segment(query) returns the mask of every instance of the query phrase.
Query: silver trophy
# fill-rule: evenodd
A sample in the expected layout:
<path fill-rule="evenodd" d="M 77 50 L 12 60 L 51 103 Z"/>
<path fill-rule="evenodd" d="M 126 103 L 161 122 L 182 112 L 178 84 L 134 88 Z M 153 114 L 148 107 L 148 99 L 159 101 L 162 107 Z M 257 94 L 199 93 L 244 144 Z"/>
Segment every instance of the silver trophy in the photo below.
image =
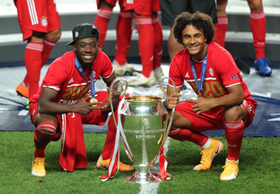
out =
<path fill-rule="evenodd" d="M 172 79 L 162 76 L 158 81 L 159 86 L 165 97 L 150 96 L 146 95 L 129 96 L 125 97 L 121 108 L 119 112 L 119 122 L 121 122 L 120 133 L 125 151 L 132 162 L 136 172 L 131 176 L 125 179 L 126 182 L 139 183 L 154 183 L 163 181 L 158 177 L 153 175 L 150 171 L 152 167 L 152 164 L 159 152 L 161 146 L 163 146 L 168 136 L 174 116 L 174 108 L 173 108 L 170 116 L 162 103 L 166 100 L 166 94 L 161 85 L 161 81 L 165 79 L 169 79 L 172 81 L 174 88 L 174 92 L 176 92 L 176 88 Z M 125 94 L 127 87 L 127 82 L 122 78 L 116 78 L 112 83 L 109 91 L 111 100 L 111 93 L 113 84 L 118 81 L 122 83 L 125 82 L 125 88 L 122 94 Z M 114 114 L 112 114 L 116 126 L 117 128 L 117 123 Z M 111 101 L 111 108 L 113 106 Z"/>

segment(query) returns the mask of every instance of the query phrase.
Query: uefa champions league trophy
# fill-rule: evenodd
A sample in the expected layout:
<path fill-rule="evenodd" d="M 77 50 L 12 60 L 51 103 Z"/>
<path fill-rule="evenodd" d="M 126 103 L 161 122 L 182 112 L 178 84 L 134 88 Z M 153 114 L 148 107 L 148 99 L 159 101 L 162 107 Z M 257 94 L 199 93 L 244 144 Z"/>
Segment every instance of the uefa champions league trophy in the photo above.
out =
<path fill-rule="evenodd" d="M 121 95 L 125 98 L 120 102 L 119 107 L 120 105 L 119 118 L 118 122 L 121 122 L 120 132 L 124 148 L 126 153 L 132 162 L 136 172 L 131 176 L 125 179 L 126 182 L 139 183 L 154 183 L 163 181 L 159 177 L 155 176 L 150 172 L 153 162 L 156 158 L 160 150 L 160 147 L 163 146 L 168 136 L 174 116 L 174 108 L 172 109 L 171 116 L 169 116 L 167 111 L 164 107 L 163 103 L 166 99 L 166 94 L 161 85 L 161 81 L 165 79 L 169 79 L 172 81 L 174 88 L 174 92 L 176 92 L 176 88 L 172 79 L 168 77 L 162 76 L 158 81 L 159 87 L 164 94 L 163 98 L 155 96 L 142 95 L 132 96 L 124 96 L 127 88 L 127 81 L 122 78 L 116 78 L 112 83 L 109 90 L 111 100 L 111 92 L 113 84 L 118 81 L 122 83 L 125 82 L 125 88 Z M 112 114 L 116 127 L 118 126 L 114 114 Z M 111 108 L 112 107 L 112 100 L 111 103 Z"/>

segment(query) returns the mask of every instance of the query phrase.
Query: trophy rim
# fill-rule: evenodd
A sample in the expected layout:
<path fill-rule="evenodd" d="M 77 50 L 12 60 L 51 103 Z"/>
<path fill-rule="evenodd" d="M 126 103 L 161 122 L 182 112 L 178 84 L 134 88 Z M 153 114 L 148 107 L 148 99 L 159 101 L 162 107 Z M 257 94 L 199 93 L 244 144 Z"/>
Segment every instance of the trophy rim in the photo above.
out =
<path fill-rule="evenodd" d="M 130 101 L 137 102 L 141 102 L 154 101 L 158 101 L 162 100 L 162 97 L 150 95 L 135 95 L 133 96 L 129 96 L 125 97 L 125 100 Z"/>

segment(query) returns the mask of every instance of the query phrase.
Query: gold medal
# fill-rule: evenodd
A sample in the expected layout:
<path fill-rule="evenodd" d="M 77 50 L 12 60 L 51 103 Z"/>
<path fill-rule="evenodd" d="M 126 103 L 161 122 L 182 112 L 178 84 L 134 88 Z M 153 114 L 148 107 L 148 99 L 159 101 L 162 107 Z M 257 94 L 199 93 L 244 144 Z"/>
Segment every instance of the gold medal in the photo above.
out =
<path fill-rule="evenodd" d="M 199 92 L 198 95 L 198 99 L 199 99 L 203 98 L 201 92 Z"/>
<path fill-rule="evenodd" d="M 91 98 L 90 103 L 94 103 L 99 101 L 95 98 Z M 96 107 L 98 105 L 93 105 L 91 106 Z"/>

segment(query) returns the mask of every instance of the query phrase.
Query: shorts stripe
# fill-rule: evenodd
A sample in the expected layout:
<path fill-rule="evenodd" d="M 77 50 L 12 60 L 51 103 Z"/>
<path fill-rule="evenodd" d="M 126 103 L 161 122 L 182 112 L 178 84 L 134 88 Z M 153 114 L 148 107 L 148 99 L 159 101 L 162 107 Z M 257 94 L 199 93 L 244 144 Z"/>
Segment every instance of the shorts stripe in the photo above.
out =
<path fill-rule="evenodd" d="M 32 25 L 35 25 L 39 23 L 38 20 L 37 13 L 35 7 L 34 0 L 27 0 L 28 6 L 28 8 L 29 12 Z"/>

